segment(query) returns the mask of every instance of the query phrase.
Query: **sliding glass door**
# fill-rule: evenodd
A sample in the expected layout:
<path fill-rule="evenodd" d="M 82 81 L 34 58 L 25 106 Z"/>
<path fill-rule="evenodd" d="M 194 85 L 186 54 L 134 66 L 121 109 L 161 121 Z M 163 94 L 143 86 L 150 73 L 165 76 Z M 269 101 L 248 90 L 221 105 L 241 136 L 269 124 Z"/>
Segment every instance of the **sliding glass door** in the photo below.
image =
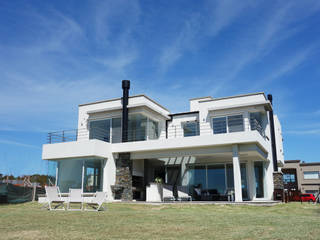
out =
<path fill-rule="evenodd" d="M 256 193 L 256 197 L 259 198 L 263 198 L 264 196 L 264 167 L 263 162 L 254 162 L 254 171 L 255 175 Z"/>
<path fill-rule="evenodd" d="M 216 196 L 220 196 L 221 199 L 234 190 L 234 182 L 233 165 L 228 163 L 229 164 L 214 164 L 198 165 L 188 166 L 189 191 L 195 200 L 217 200 Z M 248 200 L 247 180 L 246 167 L 246 163 L 241 163 L 241 177 L 242 195 L 244 200 Z"/>
<path fill-rule="evenodd" d="M 87 160 L 85 161 L 84 170 L 84 178 L 83 191 L 86 192 L 92 192 L 101 191 L 101 174 L 102 170 L 101 165 L 101 161 L 99 160 Z"/>
<path fill-rule="evenodd" d="M 225 165 L 223 164 L 219 165 L 208 165 L 207 168 L 207 191 L 212 194 L 218 194 L 222 195 L 226 193 L 226 178 Z"/>

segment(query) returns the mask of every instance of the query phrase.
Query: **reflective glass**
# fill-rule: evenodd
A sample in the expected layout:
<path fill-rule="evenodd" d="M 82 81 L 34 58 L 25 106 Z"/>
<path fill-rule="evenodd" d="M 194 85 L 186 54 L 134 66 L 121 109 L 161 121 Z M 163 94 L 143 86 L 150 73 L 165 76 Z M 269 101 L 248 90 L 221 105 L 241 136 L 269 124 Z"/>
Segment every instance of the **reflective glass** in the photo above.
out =
<path fill-rule="evenodd" d="M 89 139 L 96 139 L 108 142 L 110 142 L 110 133 L 111 121 L 110 119 L 106 119 L 104 120 L 90 121 L 90 130 Z"/>
<path fill-rule="evenodd" d="M 213 118 L 212 122 L 213 126 L 213 133 L 216 134 L 226 133 L 227 132 L 226 121 L 226 117 L 221 117 L 217 118 Z"/>
<path fill-rule="evenodd" d="M 84 187 L 83 191 L 86 192 L 92 192 L 101 191 L 101 182 L 102 176 L 101 178 L 102 171 L 101 160 L 86 160 L 84 164 L 85 164 L 84 181 L 83 187 Z"/>
<path fill-rule="evenodd" d="M 264 172 L 263 166 L 263 162 L 255 162 L 254 165 L 255 178 L 256 188 L 256 197 L 259 198 L 263 198 L 264 196 L 264 182 L 263 177 L 264 179 L 264 175 L 263 170 Z"/>
<path fill-rule="evenodd" d="M 233 116 L 228 116 L 228 132 L 230 133 L 235 132 L 244 131 L 243 116 L 241 115 L 237 115 Z"/>
<path fill-rule="evenodd" d="M 151 139 L 158 139 L 159 137 L 159 131 L 158 122 L 157 122 L 153 120 L 149 119 L 148 126 L 148 138 Z"/>
<path fill-rule="evenodd" d="M 69 192 L 69 188 L 81 188 L 82 186 L 82 170 L 83 162 L 82 160 L 74 159 L 70 159 L 66 160 L 60 160 L 58 163 L 58 185 L 60 189 L 61 192 Z"/>
<path fill-rule="evenodd" d="M 183 124 L 184 137 L 192 136 L 196 136 L 199 135 L 199 123 L 197 122 L 187 122 Z"/>
<path fill-rule="evenodd" d="M 220 194 L 225 194 L 226 192 L 225 173 L 225 169 L 224 165 L 208 165 L 207 168 L 207 182 L 208 184 L 207 189 L 210 193 L 215 194 L 219 193 Z"/>
<path fill-rule="evenodd" d="M 129 115 L 128 128 L 128 141 L 141 141 L 146 140 L 146 139 L 147 119 L 148 118 L 141 114 L 131 114 L 133 115 Z"/>

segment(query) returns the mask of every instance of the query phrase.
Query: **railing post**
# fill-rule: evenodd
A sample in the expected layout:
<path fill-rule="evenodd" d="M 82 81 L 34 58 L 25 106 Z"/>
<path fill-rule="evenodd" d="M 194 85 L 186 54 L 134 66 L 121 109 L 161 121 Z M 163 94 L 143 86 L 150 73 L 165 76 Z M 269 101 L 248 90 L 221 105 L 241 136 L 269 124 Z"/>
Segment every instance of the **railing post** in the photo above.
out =
<path fill-rule="evenodd" d="M 79 140 L 78 139 L 78 129 L 76 129 L 76 132 L 75 141 Z"/>
<path fill-rule="evenodd" d="M 51 133 L 48 133 L 48 137 L 49 137 L 48 141 L 51 145 L 52 142 Z"/>
<path fill-rule="evenodd" d="M 62 142 L 65 142 L 64 131 L 62 131 Z"/>

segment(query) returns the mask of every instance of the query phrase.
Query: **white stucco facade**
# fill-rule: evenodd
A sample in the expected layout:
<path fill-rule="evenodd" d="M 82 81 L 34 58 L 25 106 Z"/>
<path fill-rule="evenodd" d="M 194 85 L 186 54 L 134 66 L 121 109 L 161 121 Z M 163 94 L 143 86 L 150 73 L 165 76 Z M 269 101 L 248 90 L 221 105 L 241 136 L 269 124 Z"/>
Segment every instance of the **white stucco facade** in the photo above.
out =
<path fill-rule="evenodd" d="M 252 200 L 271 200 L 273 195 L 273 164 L 269 121 L 268 114 L 272 106 L 263 93 L 249 94 L 223 98 L 204 97 L 190 100 L 190 112 L 171 114 L 167 109 L 144 95 L 130 96 L 128 107 L 130 116 L 134 119 L 129 133 L 140 140 L 121 143 L 115 140 L 119 130 L 115 119 L 121 118 L 122 110 L 121 98 L 92 103 L 79 105 L 78 129 L 76 133 L 76 141 L 53 143 L 43 145 L 42 159 L 58 163 L 56 184 L 65 184 L 76 185 L 76 181 L 63 181 L 69 177 L 60 174 L 65 174 L 77 178 L 81 178 L 81 187 L 85 189 L 87 176 L 99 176 L 100 182 L 99 189 L 108 192 L 109 201 L 115 198 L 110 187 L 116 184 L 116 163 L 119 153 L 129 153 L 133 168 L 132 173 L 135 179 L 143 182 L 143 190 L 153 182 L 158 173 L 159 177 L 164 169 L 165 182 L 174 181 L 175 185 L 188 186 L 191 192 L 199 186 L 204 193 L 200 197 L 207 198 L 218 195 L 227 190 L 233 189 L 235 201 Z M 280 120 L 275 115 L 275 127 L 278 161 L 280 167 L 284 160 Z M 93 135 L 92 122 L 96 122 L 105 128 L 103 138 L 99 134 Z M 82 176 L 72 176 L 80 171 L 82 165 Z M 90 172 L 98 168 L 96 175 Z M 80 162 L 79 166 L 75 167 L 76 161 Z"/>

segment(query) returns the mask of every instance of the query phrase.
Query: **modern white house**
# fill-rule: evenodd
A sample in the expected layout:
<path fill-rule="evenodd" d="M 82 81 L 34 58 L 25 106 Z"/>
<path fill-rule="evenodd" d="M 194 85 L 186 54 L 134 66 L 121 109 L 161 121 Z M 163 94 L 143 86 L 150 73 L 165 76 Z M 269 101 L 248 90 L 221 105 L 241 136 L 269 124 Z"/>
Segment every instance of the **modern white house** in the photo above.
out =
<path fill-rule="evenodd" d="M 277 187 L 276 181 L 282 177 L 278 169 L 284 164 L 281 126 L 277 116 L 273 115 L 272 96 L 261 92 L 221 98 L 205 97 L 190 99 L 190 112 L 173 113 L 145 95 L 128 96 L 130 85 L 128 80 L 122 81 L 123 97 L 79 105 L 78 130 L 54 132 L 48 134 L 48 144 L 43 145 L 42 159 L 48 161 L 51 182 L 59 186 L 62 192 L 68 192 L 69 188 L 82 188 L 84 192 L 106 191 L 109 199 L 135 200 L 145 200 L 147 195 L 146 190 L 155 180 L 161 178 L 165 184 L 170 185 L 175 189 L 179 186 L 185 186 L 193 200 L 206 201 L 226 201 L 230 195 L 237 202 L 245 201 L 272 200 Z"/>

